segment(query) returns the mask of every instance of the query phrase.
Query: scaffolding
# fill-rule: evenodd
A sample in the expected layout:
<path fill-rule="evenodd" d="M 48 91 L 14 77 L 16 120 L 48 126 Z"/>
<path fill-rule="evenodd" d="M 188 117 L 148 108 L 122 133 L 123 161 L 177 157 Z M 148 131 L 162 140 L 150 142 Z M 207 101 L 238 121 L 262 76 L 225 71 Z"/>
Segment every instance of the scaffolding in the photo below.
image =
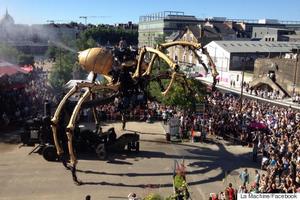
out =
<path fill-rule="evenodd" d="M 139 21 L 141 22 L 152 21 L 164 19 L 171 17 L 175 17 L 176 18 L 181 17 L 179 18 L 184 17 L 190 17 L 192 16 L 188 16 L 183 13 L 185 12 L 177 11 L 162 11 L 164 12 L 160 12 L 149 14 L 150 15 L 140 16 Z"/>

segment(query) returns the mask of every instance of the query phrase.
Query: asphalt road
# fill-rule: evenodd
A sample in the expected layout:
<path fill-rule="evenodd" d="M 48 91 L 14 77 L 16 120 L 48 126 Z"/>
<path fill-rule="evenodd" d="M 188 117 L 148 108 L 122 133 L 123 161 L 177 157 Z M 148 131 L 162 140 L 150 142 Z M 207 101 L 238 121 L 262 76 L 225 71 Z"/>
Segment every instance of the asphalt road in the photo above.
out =
<path fill-rule="evenodd" d="M 57 162 L 47 162 L 38 154 L 27 155 L 33 149 L 30 147 L 25 147 L 19 148 L 19 145 L 0 138 L 0 200 L 32 200 L 36 199 L 51 200 L 56 199 L 67 200 L 79 200 L 84 199 L 86 195 L 90 194 L 93 200 L 118 199 L 125 199 L 129 193 L 134 192 L 143 197 L 150 193 L 158 193 L 166 197 L 172 194 L 172 180 L 174 160 L 184 160 L 187 167 L 187 180 L 189 184 L 191 194 L 193 199 L 208 199 L 210 192 L 218 192 L 224 189 L 227 184 L 231 182 L 235 185 L 239 185 L 240 181 L 237 176 L 243 168 L 248 167 L 250 174 L 250 182 L 254 177 L 254 169 L 258 166 L 251 161 L 250 148 L 231 145 L 211 137 L 208 143 L 194 143 L 188 142 L 172 144 L 165 141 L 165 134 L 161 123 L 157 123 L 151 124 L 139 122 L 128 122 L 126 132 L 134 131 L 139 133 L 141 137 L 140 153 L 136 154 L 111 155 L 107 161 L 100 161 L 95 157 L 80 157 L 78 167 L 79 171 L 78 176 L 85 184 L 81 186 L 75 185 L 72 180 L 70 171 L 65 170 L 61 163 Z M 114 126 L 118 133 L 122 134 L 120 123 L 108 124 L 104 129 Z M 225 180 L 224 179 L 226 172 L 230 172 Z"/>

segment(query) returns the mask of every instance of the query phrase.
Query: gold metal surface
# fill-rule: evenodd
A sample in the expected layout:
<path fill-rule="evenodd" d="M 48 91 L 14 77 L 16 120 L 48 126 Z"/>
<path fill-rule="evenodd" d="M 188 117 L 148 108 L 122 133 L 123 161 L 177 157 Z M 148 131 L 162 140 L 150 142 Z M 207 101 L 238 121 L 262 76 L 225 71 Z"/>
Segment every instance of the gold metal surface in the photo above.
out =
<path fill-rule="evenodd" d="M 54 142 L 57 152 L 57 153 L 59 156 L 63 154 L 63 150 L 58 139 L 57 134 L 57 127 L 59 119 L 59 117 L 63 107 L 65 104 L 68 98 L 74 94 L 77 90 L 77 86 L 75 85 L 64 97 L 60 102 L 58 106 L 52 119 L 51 120 L 52 124 L 51 125 L 52 131 Z"/>
<path fill-rule="evenodd" d="M 79 62 L 83 67 L 84 69 L 88 71 L 92 71 L 96 73 L 106 75 L 108 76 L 108 74 L 111 70 L 112 69 L 113 57 L 112 53 L 108 50 L 104 48 L 92 48 L 79 52 L 78 59 L 79 57 Z"/>
<path fill-rule="evenodd" d="M 163 43 L 159 45 L 159 49 L 162 50 L 160 49 L 165 49 L 170 47 L 173 46 L 181 45 L 182 46 L 193 47 L 195 49 L 199 49 L 201 48 L 201 44 L 199 43 L 190 42 L 186 41 L 172 41 L 174 42 Z"/>
<path fill-rule="evenodd" d="M 151 58 L 151 60 L 149 64 L 147 69 L 143 75 L 143 76 L 148 75 L 150 75 L 151 74 L 155 59 L 157 58 L 157 54 L 153 54 Z"/>
<path fill-rule="evenodd" d="M 143 61 L 146 51 L 145 47 L 141 48 L 139 57 L 135 73 L 133 75 L 134 79 L 136 77 L 140 77 L 141 65 Z"/>
<path fill-rule="evenodd" d="M 112 78 L 108 73 L 112 70 L 113 62 L 113 56 L 111 52 L 104 48 L 91 48 L 80 52 L 78 56 L 79 62 L 86 71 L 91 71 L 97 74 L 101 74 L 109 82 L 100 84 L 95 82 L 87 82 L 77 83 L 64 97 L 59 104 L 51 121 L 52 123 L 51 127 L 53 133 L 54 143 L 56 147 L 58 156 L 63 154 L 63 150 L 58 139 L 57 130 L 57 126 L 59 121 L 59 117 L 65 104 L 70 97 L 81 89 L 83 88 L 87 88 L 83 95 L 79 99 L 73 111 L 67 126 L 68 149 L 71 162 L 75 167 L 77 163 L 77 159 L 74 153 L 73 144 L 73 137 L 75 125 L 77 119 L 82 105 L 89 98 L 95 99 L 95 93 L 106 89 L 111 90 L 117 94 L 120 87 L 120 82 L 114 83 L 112 82 Z M 151 74 L 155 60 L 159 58 L 163 59 L 170 67 L 171 77 L 167 76 L 170 80 L 169 84 L 166 89 L 162 93 L 163 95 L 167 95 L 175 81 L 179 81 L 186 76 L 179 72 L 177 64 L 170 58 L 166 55 L 165 50 L 170 47 L 179 45 L 184 47 L 188 47 L 195 55 L 198 59 L 200 64 L 203 62 L 195 50 L 202 49 L 203 54 L 207 56 L 211 66 L 212 74 L 214 78 L 218 75 L 215 64 L 206 49 L 202 48 L 201 44 L 192 42 L 182 41 L 175 41 L 171 42 L 165 43 L 159 45 L 155 48 L 147 47 L 140 48 L 139 59 L 122 63 L 120 67 L 132 67 L 136 66 L 135 72 L 132 76 L 133 80 L 142 76 L 151 76 Z M 148 51 L 151 55 L 151 59 L 149 64 L 145 62 L 145 56 Z M 93 106 L 93 112 L 96 124 L 100 123 L 96 115 L 96 110 Z M 206 72 L 208 72 L 207 66 L 203 65 Z M 184 78 L 184 84 L 188 83 Z"/>
<path fill-rule="evenodd" d="M 170 83 L 169 84 L 165 91 L 162 92 L 162 95 L 166 96 L 169 91 L 171 88 L 176 78 L 176 74 L 178 73 L 174 72 L 173 72 Z"/>
<path fill-rule="evenodd" d="M 214 78 L 218 76 L 219 74 L 217 71 L 216 66 L 211 57 L 205 48 L 203 48 L 202 51 L 207 57 L 209 61 L 211 67 L 212 73 L 212 75 Z"/>
<path fill-rule="evenodd" d="M 71 116 L 69 123 L 67 127 L 68 146 L 68 147 L 70 158 L 72 164 L 76 164 L 77 162 L 76 155 L 75 157 L 73 146 L 73 136 L 75 125 L 76 119 L 77 117 L 83 102 L 88 98 L 89 98 L 91 94 L 90 89 L 89 89 L 85 91 L 85 92 L 79 100 L 76 105 Z"/>

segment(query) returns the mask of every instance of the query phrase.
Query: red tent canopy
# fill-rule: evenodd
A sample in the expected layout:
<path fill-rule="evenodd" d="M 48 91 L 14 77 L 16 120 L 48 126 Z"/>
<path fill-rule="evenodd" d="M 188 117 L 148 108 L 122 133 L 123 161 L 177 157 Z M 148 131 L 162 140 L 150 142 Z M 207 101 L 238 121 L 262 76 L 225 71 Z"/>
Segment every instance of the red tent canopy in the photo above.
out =
<path fill-rule="evenodd" d="M 12 75 L 19 73 L 27 73 L 29 72 L 25 70 L 16 65 L 14 65 L 10 63 L 6 62 L 1 62 L 0 60 L 0 77 L 4 76 L 5 75 L 11 76 Z"/>
<path fill-rule="evenodd" d="M 26 65 L 23 67 L 20 68 L 24 70 L 27 72 L 29 72 L 33 71 L 33 66 L 31 65 Z"/>

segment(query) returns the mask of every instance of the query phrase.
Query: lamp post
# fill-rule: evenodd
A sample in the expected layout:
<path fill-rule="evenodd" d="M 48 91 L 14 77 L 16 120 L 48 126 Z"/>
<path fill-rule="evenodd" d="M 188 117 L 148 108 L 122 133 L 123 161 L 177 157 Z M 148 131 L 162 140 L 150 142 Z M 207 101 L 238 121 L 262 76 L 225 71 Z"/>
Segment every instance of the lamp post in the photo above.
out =
<path fill-rule="evenodd" d="M 298 50 L 294 49 L 293 50 L 296 54 L 296 63 L 294 76 L 293 81 L 293 96 L 295 93 L 297 79 L 297 74 L 298 68 L 297 70 L 298 66 L 298 60 L 299 52 L 299 48 L 296 49 Z"/>
<path fill-rule="evenodd" d="M 242 111 L 242 105 L 243 97 L 243 93 L 244 83 L 243 85 L 244 81 L 244 78 L 245 64 L 246 63 L 242 62 L 242 82 L 241 86 L 240 99 L 240 114 Z"/>

